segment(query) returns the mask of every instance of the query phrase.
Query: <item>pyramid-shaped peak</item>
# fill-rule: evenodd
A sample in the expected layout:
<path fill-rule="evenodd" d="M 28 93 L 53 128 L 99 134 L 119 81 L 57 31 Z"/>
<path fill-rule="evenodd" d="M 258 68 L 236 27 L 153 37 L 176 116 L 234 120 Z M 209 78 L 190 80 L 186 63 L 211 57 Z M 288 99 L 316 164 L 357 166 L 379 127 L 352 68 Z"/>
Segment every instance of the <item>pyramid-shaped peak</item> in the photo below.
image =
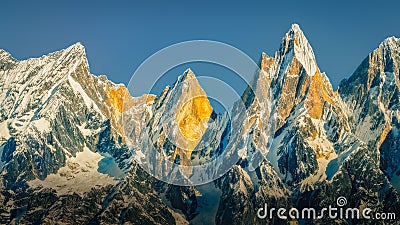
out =
<path fill-rule="evenodd" d="M 308 75 L 313 76 L 318 70 L 316 62 L 314 53 L 311 46 L 308 41 L 303 32 L 300 28 L 298 24 L 292 24 L 291 28 L 286 34 L 281 43 L 280 52 L 281 56 L 285 56 L 289 53 L 293 52 L 294 57 L 301 63 L 307 72 Z"/>
<path fill-rule="evenodd" d="M 182 83 L 186 81 L 190 81 L 190 83 L 196 83 L 196 84 L 198 83 L 196 77 L 196 76 L 193 71 L 189 68 L 185 70 L 183 74 L 178 77 L 177 82 L 178 83 Z"/>
<path fill-rule="evenodd" d="M 392 36 L 387 38 L 381 43 L 381 46 L 386 47 L 390 49 L 399 49 L 400 47 L 400 39 L 395 37 L 396 36 Z"/>
<path fill-rule="evenodd" d="M 83 59 L 87 62 L 86 55 L 85 47 L 79 42 L 76 43 L 71 45 L 66 48 L 41 56 L 47 58 L 48 57 L 53 60 L 56 59 L 61 59 L 64 61 L 71 58 L 73 59 L 76 58 L 75 60 L 79 59 Z"/>
<path fill-rule="evenodd" d="M 196 78 L 196 77 L 193 71 L 189 68 L 184 72 L 184 75 L 185 79 L 189 79 Z"/>
<path fill-rule="evenodd" d="M 86 54 L 85 51 L 85 47 L 79 42 L 76 43 L 70 46 L 65 50 L 68 51 L 72 53 L 79 53 Z"/>
<path fill-rule="evenodd" d="M 298 24 L 292 24 L 290 29 L 286 34 L 285 39 L 289 41 L 294 41 L 294 43 L 296 46 L 303 45 L 309 45 L 308 41 L 303 32 Z"/>
<path fill-rule="evenodd" d="M 73 44 L 69 47 L 72 48 L 84 48 L 83 44 L 81 42 L 77 42 Z"/>
<path fill-rule="evenodd" d="M 172 115 L 174 116 L 167 116 L 175 121 L 168 129 L 174 129 L 175 125 L 178 132 L 176 134 L 179 138 L 176 140 L 179 147 L 188 151 L 181 151 L 179 150 L 175 153 L 186 159 L 190 159 L 190 155 L 191 153 L 199 142 L 207 127 L 207 123 L 209 120 L 213 110 L 206 93 L 202 88 L 191 69 L 187 69 L 181 76 L 180 75 L 172 88 L 165 89 L 168 97 L 166 98 L 168 102 L 164 102 L 168 105 L 168 111 L 163 113 L 166 115 Z"/>
<path fill-rule="evenodd" d="M 10 56 L 11 54 L 5 50 L 4 49 L 0 49 L 0 55 L 5 55 Z"/>
<path fill-rule="evenodd" d="M 3 49 L 0 49 L 0 60 L 5 61 L 16 61 L 12 56 L 10 53 Z"/>
<path fill-rule="evenodd" d="M 400 41 L 400 39 L 394 36 L 389 36 L 391 37 L 388 37 L 382 42 L 386 43 L 384 42 L 389 43 L 396 43 Z"/>

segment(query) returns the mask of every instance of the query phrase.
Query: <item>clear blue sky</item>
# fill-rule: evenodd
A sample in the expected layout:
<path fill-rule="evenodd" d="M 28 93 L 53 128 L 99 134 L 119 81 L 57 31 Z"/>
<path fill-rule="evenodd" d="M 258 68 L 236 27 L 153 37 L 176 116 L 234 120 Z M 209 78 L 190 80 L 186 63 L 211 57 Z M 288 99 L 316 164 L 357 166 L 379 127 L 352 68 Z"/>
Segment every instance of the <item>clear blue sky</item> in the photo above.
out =
<path fill-rule="evenodd" d="M 149 0 L 145 1 L 73 1 L 2 1 L 0 8 L 1 31 L 0 36 L 0 48 L 5 49 L 18 59 L 23 59 L 44 54 L 64 48 L 78 41 L 85 46 L 92 74 L 105 74 L 114 82 L 127 84 L 134 71 L 147 57 L 166 46 L 183 41 L 197 39 L 208 39 L 224 42 L 239 48 L 257 61 L 262 51 L 272 55 L 278 49 L 281 39 L 293 23 L 299 24 L 309 40 L 315 52 L 319 66 L 330 78 L 335 88 L 343 77 L 348 77 L 366 56 L 371 51 L 388 36 L 400 36 L 400 1 L 251 1 L 160 1 Z"/>

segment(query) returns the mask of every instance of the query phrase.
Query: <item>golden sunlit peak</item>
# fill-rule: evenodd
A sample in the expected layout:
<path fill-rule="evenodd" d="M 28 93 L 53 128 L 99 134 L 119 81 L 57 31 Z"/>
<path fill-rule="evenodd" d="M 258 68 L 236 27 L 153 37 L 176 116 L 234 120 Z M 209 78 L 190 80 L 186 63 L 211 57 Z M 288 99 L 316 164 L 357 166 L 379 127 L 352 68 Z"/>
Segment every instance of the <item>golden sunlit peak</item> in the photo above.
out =
<path fill-rule="evenodd" d="M 213 110 L 208 99 L 206 94 L 199 84 L 195 76 L 191 69 L 187 69 L 183 75 L 182 80 L 191 83 L 185 89 L 184 93 L 181 97 L 182 102 L 179 106 L 179 111 L 176 118 L 177 122 L 182 133 L 184 137 L 188 140 L 195 142 L 193 147 L 195 146 L 205 130 L 204 123 L 207 123 Z"/>
<path fill-rule="evenodd" d="M 175 120 L 177 127 L 179 130 L 179 145 L 175 151 L 173 159 L 178 155 L 180 155 L 182 161 L 182 165 L 189 165 L 191 164 L 190 160 L 191 154 L 200 141 L 207 128 L 213 110 L 206 94 L 198 82 L 192 70 L 187 69 L 179 79 L 179 82 L 186 84 L 177 88 L 181 94 L 176 106 L 177 110 Z M 190 170 L 186 172 L 190 175 Z"/>
<path fill-rule="evenodd" d="M 122 112 L 123 108 L 123 101 L 129 97 L 130 97 L 129 93 L 126 87 L 122 85 L 117 85 L 119 86 L 111 87 L 113 88 L 106 87 L 107 95 L 108 93 L 108 98 L 106 99 L 106 103 L 110 105 L 117 111 L 120 113 Z"/>
<path fill-rule="evenodd" d="M 196 78 L 195 74 L 193 72 L 189 67 L 185 72 L 184 74 L 185 80 L 189 79 Z"/>
<path fill-rule="evenodd" d="M 275 58 L 273 57 L 268 56 L 265 52 L 262 52 L 261 60 L 260 65 L 261 69 L 265 71 L 271 67 L 274 63 L 275 62 Z"/>

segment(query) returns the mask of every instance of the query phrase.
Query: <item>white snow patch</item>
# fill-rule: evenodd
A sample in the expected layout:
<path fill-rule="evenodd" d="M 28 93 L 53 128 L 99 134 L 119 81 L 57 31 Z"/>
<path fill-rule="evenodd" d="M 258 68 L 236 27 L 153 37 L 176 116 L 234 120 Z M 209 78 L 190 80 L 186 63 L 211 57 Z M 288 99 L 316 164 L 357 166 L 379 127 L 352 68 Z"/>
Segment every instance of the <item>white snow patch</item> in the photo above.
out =
<path fill-rule="evenodd" d="M 247 156 L 247 149 L 246 148 L 242 148 L 238 150 L 238 155 L 241 159 L 245 159 Z"/>
<path fill-rule="evenodd" d="M 300 32 L 298 36 L 299 37 L 298 39 L 299 45 L 294 47 L 295 56 L 303 66 L 305 69 L 308 75 L 312 76 L 316 73 L 317 69 L 317 68 L 313 51 L 310 45 L 302 32 Z"/>
<path fill-rule="evenodd" d="M 325 155 L 331 154 L 334 150 L 333 143 L 331 143 L 326 135 L 326 132 L 324 126 L 325 121 L 319 119 L 315 119 L 311 118 L 312 121 L 318 130 L 318 136 L 313 140 L 307 140 L 308 144 L 314 149 L 318 149 Z"/>
<path fill-rule="evenodd" d="M 285 179 L 285 175 L 281 173 L 279 167 L 278 162 L 279 158 L 278 153 L 279 148 L 284 144 L 283 141 L 287 134 L 287 130 L 285 129 L 280 135 L 275 138 L 274 138 L 269 151 L 266 156 L 268 160 L 271 164 L 281 179 Z"/>
<path fill-rule="evenodd" d="M 110 184 L 116 184 L 118 180 L 115 180 L 107 175 L 98 172 L 98 162 L 104 157 L 99 154 L 92 152 L 86 147 L 84 147 L 83 151 L 76 154 L 76 157 L 71 157 L 67 159 L 66 165 L 58 170 L 57 174 L 52 174 L 48 175 L 46 179 L 42 180 L 36 179 L 28 182 L 29 186 L 34 187 L 40 186 L 46 188 L 51 188 L 56 190 L 58 195 L 61 195 L 75 193 L 81 194 L 90 191 L 94 187 L 99 187 L 104 186 Z"/>
<path fill-rule="evenodd" d="M 360 143 L 358 142 L 357 142 L 346 150 L 340 153 L 336 158 L 331 160 L 326 167 L 326 171 L 327 179 L 329 180 L 334 176 L 341 166 L 344 161 L 354 152 L 360 147 Z"/>
<path fill-rule="evenodd" d="M 365 117 L 363 121 L 359 122 L 356 126 L 356 131 L 355 133 L 359 139 L 365 141 L 363 142 L 368 143 L 370 141 L 374 141 L 380 134 L 381 129 L 370 129 L 375 126 L 374 125 L 375 122 L 373 118 L 372 119 L 369 115 Z M 359 115 L 359 112 L 355 112 L 355 115 Z"/>
<path fill-rule="evenodd" d="M 89 108 L 93 107 L 98 113 L 104 117 L 100 110 L 94 101 L 88 96 L 79 83 L 74 80 L 71 76 L 68 76 L 68 80 L 71 86 L 75 92 L 79 93 L 82 97 L 87 108 Z"/>
<path fill-rule="evenodd" d="M 2 161 L 0 157 L 0 171 L 2 171 L 3 168 L 5 164 L 6 163 Z M 4 145 L 0 146 L 0 156 L 3 154 L 4 149 Z"/>
<path fill-rule="evenodd" d="M 328 159 L 323 158 L 317 159 L 318 165 L 318 170 L 316 174 L 312 175 L 301 181 L 301 191 L 309 191 L 314 190 L 314 184 L 321 181 L 326 180 L 327 177 L 326 172 L 327 166 L 329 162 L 333 159 L 337 158 L 336 152 L 332 154 L 330 154 Z"/>
<path fill-rule="evenodd" d="M 145 154 L 141 151 L 139 149 L 135 149 L 133 156 L 134 161 L 137 163 L 142 164 L 142 159 L 146 158 L 145 157 Z"/>
<path fill-rule="evenodd" d="M 42 117 L 43 118 L 41 118 L 37 120 L 32 121 L 32 124 L 36 127 L 38 131 L 43 132 L 49 132 L 51 131 L 50 127 L 50 123 L 47 119 Z"/>
<path fill-rule="evenodd" d="M 91 136 L 100 132 L 101 130 L 101 128 L 95 129 L 87 129 L 85 128 L 86 124 L 82 124 L 84 125 L 77 126 L 82 134 L 82 135 L 87 136 Z"/>
<path fill-rule="evenodd" d="M 0 123 L 0 139 L 2 138 L 6 139 L 10 138 L 10 135 L 8 127 L 8 120 L 6 120 Z"/>

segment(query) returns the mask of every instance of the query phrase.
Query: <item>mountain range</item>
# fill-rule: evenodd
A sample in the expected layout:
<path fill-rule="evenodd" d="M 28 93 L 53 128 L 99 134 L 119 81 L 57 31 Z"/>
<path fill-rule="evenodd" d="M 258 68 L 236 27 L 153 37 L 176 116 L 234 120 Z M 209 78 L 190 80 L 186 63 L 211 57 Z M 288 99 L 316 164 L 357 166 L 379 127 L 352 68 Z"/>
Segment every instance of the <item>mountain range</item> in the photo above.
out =
<path fill-rule="evenodd" d="M 44 56 L 20 61 L 4 50 L 0 50 L 0 203 L 0 224 L 7 224 L 400 224 L 399 220 L 373 220 L 345 218 L 302 219 L 282 220 L 276 217 L 263 219 L 257 218 L 257 210 L 264 206 L 302 209 L 312 207 L 319 209 L 334 205 L 339 197 L 346 197 L 348 207 L 363 209 L 367 207 L 377 212 L 400 213 L 400 38 L 389 37 L 367 56 L 351 76 L 341 82 L 337 90 L 333 89 L 327 75 L 319 69 L 313 50 L 300 27 L 295 23 L 284 37 L 277 52 L 272 57 L 262 52 L 258 70 L 248 88 L 229 112 L 216 113 L 195 75 L 190 69 L 183 72 L 173 85 L 167 87 L 158 95 L 131 96 L 124 84 L 115 84 L 104 75 L 98 76 L 91 74 L 84 47 L 79 43 Z M 156 165 L 159 174 L 165 174 L 171 163 L 187 166 L 202 165 L 213 161 L 209 174 L 218 174 L 218 179 L 202 185 L 191 185 L 187 178 L 194 174 L 194 170 L 176 170 L 187 185 L 174 185 L 151 176 L 143 165 Z M 226 161 L 214 160 L 225 153 L 237 159 L 231 167 L 225 169 Z M 262 160 L 253 161 L 258 153 Z M 157 152 L 163 159 L 154 156 Z"/>

